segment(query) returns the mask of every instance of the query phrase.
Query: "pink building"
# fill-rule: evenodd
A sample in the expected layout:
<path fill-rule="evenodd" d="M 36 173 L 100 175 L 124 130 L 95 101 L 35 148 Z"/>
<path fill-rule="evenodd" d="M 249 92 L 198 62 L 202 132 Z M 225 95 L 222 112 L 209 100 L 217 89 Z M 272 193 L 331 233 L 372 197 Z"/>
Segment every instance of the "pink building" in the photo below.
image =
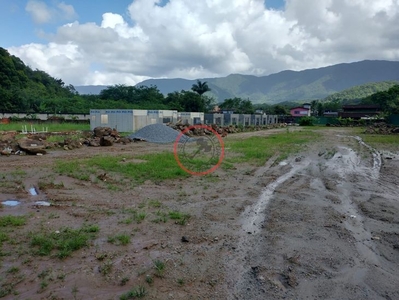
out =
<path fill-rule="evenodd" d="M 295 107 L 291 109 L 290 108 L 290 112 L 291 116 L 296 117 L 310 116 L 310 110 L 309 108 L 299 107 Z"/>

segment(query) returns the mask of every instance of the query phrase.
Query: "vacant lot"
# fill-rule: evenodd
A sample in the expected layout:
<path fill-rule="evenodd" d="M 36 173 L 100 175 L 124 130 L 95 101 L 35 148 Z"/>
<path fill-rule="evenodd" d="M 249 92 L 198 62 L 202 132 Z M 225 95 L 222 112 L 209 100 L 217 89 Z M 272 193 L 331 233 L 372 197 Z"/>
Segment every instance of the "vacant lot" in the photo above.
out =
<path fill-rule="evenodd" d="M 224 163 L 216 172 L 202 177 L 191 176 L 180 170 L 173 158 L 173 145 L 156 145 L 143 142 L 97 148 L 85 147 L 71 151 L 55 150 L 43 156 L 0 156 L 0 201 L 18 200 L 17 206 L 3 205 L 0 212 L 0 235 L 1 255 L 0 298 L 9 299 L 173 299 L 399 299 L 398 281 L 399 273 L 399 136 L 364 136 L 359 130 L 336 128 L 315 129 L 291 128 L 229 135 L 225 140 L 226 152 Z"/>

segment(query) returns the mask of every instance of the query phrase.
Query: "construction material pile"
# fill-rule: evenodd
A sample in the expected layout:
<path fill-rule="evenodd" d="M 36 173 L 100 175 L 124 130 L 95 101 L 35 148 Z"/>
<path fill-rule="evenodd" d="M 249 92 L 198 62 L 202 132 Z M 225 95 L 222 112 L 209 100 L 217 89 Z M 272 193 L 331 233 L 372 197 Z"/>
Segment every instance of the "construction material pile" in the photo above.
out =
<path fill-rule="evenodd" d="M 158 143 L 162 144 L 167 143 L 171 143 L 175 142 L 177 138 L 180 134 L 180 132 L 168 126 L 161 124 L 152 124 L 144 127 L 133 134 L 129 135 L 129 138 L 133 140 L 140 140 L 149 142 L 154 143 Z M 185 136 L 180 137 L 180 142 L 187 141 L 189 138 Z"/>
<path fill-rule="evenodd" d="M 383 122 L 379 123 L 375 123 L 372 125 L 367 127 L 365 131 L 365 133 L 370 134 L 399 134 L 399 127 L 396 127 L 392 125 L 387 124 Z"/>

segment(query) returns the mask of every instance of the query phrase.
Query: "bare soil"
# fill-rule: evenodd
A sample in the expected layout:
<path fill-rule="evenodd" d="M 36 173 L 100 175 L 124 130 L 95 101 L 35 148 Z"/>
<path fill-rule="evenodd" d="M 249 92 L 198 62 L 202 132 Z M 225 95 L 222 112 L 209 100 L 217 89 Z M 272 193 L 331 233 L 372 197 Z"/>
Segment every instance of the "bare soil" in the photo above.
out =
<path fill-rule="evenodd" d="M 82 181 L 55 173 L 53 167 L 57 160 L 71 161 L 101 153 L 129 156 L 133 153 L 148 153 L 174 149 L 172 145 L 155 145 L 142 142 L 98 148 L 82 148 L 71 151 L 54 151 L 42 156 L 0 156 L 0 202 L 16 198 L 21 204 L 13 207 L 3 205 L 0 215 L 28 215 L 27 225 L 12 228 L 12 240 L 4 241 L 2 246 L 0 287 L 5 299 L 115 299 L 135 287 L 144 286 L 147 294 L 143 299 L 399 299 L 399 149 L 373 149 L 352 135 L 348 128 L 325 129 L 323 142 L 310 145 L 304 151 L 278 164 L 273 157 L 261 168 L 243 164 L 237 165 L 234 170 L 219 169 L 210 176 L 193 176 L 184 180 L 150 181 L 134 186 L 121 186 L 119 190 L 108 189 L 102 180 Z M 80 228 L 83 224 L 97 224 L 100 229 L 96 239 L 88 245 L 64 259 L 34 255 L 29 236 L 36 232 L 54 232 L 66 227 Z M 183 225 L 169 218 L 161 220 L 160 214 L 176 211 L 192 215 Z M 108 239 L 119 234 L 127 234 L 132 238 L 127 245 L 111 244 Z M 140 222 L 127 222 L 130 209 L 145 213 L 145 218 Z M 225 139 L 256 135 L 267 136 L 276 130 L 231 135 Z M 165 263 L 164 271 L 158 273 L 153 264 L 157 260 Z M 47 207 L 34 205 L 39 200 L 49 201 L 52 205 Z M 35 196 L 29 194 L 30 187 L 37 187 L 39 194 Z M 118 178 L 103 178 L 118 184 Z"/>

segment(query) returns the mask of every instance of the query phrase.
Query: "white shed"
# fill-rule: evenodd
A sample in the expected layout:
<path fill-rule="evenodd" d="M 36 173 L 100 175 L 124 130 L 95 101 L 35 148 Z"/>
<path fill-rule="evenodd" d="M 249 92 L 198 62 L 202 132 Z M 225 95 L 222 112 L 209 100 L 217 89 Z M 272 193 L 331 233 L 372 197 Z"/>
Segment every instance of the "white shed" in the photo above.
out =
<path fill-rule="evenodd" d="M 162 124 L 169 123 L 174 123 L 177 121 L 178 117 L 178 112 L 175 110 L 148 110 L 147 113 L 148 116 L 151 121 L 151 124 L 158 123 Z"/>
<path fill-rule="evenodd" d="M 179 113 L 178 114 L 178 120 L 183 124 L 195 125 L 200 124 L 204 124 L 204 113 L 202 112 L 181 112 Z"/>
<path fill-rule="evenodd" d="M 147 110 L 118 109 L 111 109 L 99 110 L 92 109 L 90 112 L 90 127 L 92 131 L 96 127 L 109 127 L 114 128 L 120 132 L 132 132 L 136 131 L 149 124 L 151 124 L 147 115 Z"/>

